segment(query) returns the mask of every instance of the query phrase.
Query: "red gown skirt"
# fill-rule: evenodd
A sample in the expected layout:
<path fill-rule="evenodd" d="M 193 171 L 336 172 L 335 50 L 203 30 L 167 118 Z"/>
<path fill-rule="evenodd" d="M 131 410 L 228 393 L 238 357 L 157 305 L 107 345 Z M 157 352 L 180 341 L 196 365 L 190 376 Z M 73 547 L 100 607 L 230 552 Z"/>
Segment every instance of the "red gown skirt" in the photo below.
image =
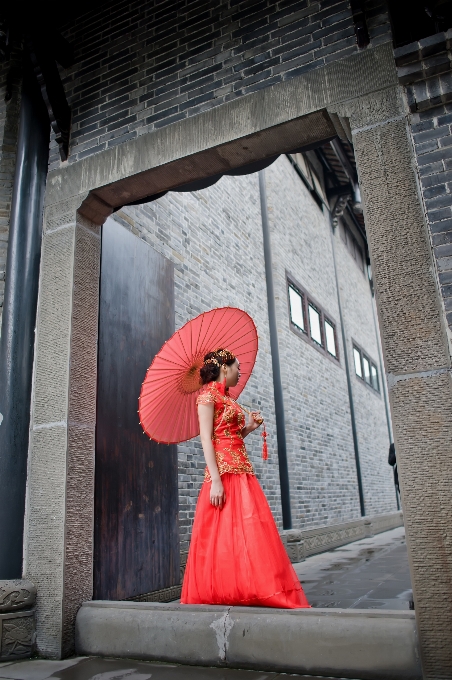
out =
<path fill-rule="evenodd" d="M 267 501 L 258 481 L 254 475 L 225 473 L 222 478 L 227 501 L 221 510 L 210 503 L 210 482 L 204 482 L 198 499 L 190 547 L 183 584 L 181 599 L 181 604 L 212 604 L 285 608 L 305 608 L 310 607 L 281 540 Z"/>

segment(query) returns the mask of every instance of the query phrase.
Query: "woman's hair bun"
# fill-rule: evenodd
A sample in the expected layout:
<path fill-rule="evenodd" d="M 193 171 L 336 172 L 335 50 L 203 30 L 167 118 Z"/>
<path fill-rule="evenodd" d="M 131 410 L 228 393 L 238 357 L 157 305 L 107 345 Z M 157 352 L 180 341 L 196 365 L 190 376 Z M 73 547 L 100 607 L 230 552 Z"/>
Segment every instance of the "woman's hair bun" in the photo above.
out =
<path fill-rule="evenodd" d="M 219 348 L 219 349 L 209 353 L 204 356 L 204 363 L 200 370 L 201 383 L 204 384 L 217 380 L 220 374 L 222 364 L 231 365 L 235 362 L 236 358 L 233 353 L 226 349 Z"/>

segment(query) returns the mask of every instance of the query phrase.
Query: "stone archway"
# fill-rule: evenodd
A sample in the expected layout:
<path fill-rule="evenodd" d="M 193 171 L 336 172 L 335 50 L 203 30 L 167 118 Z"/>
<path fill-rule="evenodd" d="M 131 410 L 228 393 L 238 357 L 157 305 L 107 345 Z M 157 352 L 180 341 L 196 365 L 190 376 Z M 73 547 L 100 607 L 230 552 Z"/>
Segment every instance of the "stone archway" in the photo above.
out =
<path fill-rule="evenodd" d="M 410 143 L 390 45 L 365 52 L 148 134 L 49 174 L 46 202 L 38 314 L 25 543 L 25 572 L 38 586 L 38 647 L 44 655 L 58 657 L 72 651 L 74 617 L 81 603 L 92 598 L 92 546 L 97 319 L 100 244 L 99 227 L 115 207 L 187 183 L 329 138 L 336 133 L 353 135 L 368 230 L 393 411 L 418 624 L 425 669 L 432 674 L 451 665 L 450 653 L 441 642 L 452 630 L 450 579 L 446 565 L 452 554 L 447 538 L 451 522 L 442 508 L 449 502 L 447 475 L 451 429 L 450 354 Z M 433 459 L 426 457 L 426 442 Z"/>

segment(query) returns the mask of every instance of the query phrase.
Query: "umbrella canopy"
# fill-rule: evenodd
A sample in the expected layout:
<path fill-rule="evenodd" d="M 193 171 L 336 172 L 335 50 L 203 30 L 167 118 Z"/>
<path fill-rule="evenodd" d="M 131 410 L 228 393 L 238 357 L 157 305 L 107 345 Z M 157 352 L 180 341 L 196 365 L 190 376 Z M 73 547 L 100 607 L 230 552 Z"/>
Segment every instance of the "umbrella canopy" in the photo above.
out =
<path fill-rule="evenodd" d="M 151 439 L 161 443 L 178 443 L 192 438 L 200 434 L 196 406 L 196 399 L 202 386 L 200 382 L 200 371 L 205 354 L 220 348 L 227 349 L 234 353 L 240 363 L 241 377 L 237 386 L 229 389 L 231 396 L 236 399 L 244 388 L 254 367 L 258 346 L 257 330 L 251 317 L 245 312 L 237 308 L 225 307 L 205 312 L 187 323 L 170 338 L 155 357 L 146 374 L 139 398 L 139 418 L 144 431 Z"/>

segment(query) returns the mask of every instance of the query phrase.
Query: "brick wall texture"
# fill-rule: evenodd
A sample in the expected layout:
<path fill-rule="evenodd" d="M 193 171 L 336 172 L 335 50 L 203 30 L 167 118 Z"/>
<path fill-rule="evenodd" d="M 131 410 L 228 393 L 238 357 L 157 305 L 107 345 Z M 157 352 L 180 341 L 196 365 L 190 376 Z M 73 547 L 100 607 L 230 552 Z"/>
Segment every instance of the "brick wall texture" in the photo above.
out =
<path fill-rule="evenodd" d="M 452 328 L 452 104 L 445 104 L 413 115 L 411 128 L 416 156 L 418 172 L 428 221 L 433 250 L 437 266 L 439 283 L 448 323 Z"/>
<path fill-rule="evenodd" d="M 287 425 L 293 512 L 297 527 L 342 522 L 359 516 L 358 490 L 341 334 L 329 219 L 319 208 L 305 189 L 286 157 L 282 156 L 267 171 L 268 200 L 272 230 L 273 259 Z M 389 442 L 383 397 L 354 376 L 352 338 L 378 363 L 378 349 L 372 311 L 372 299 L 367 275 L 356 264 L 337 232 L 334 237 L 349 362 L 351 369 L 357 431 L 367 514 L 389 511 L 396 507 L 391 468 L 386 464 Z M 288 316 L 285 270 L 290 273 L 336 323 L 340 359 L 339 364 L 291 331 Z"/>
<path fill-rule="evenodd" d="M 293 333 L 289 327 L 285 272 L 287 267 L 339 324 L 339 318 L 328 219 L 314 201 L 286 157 L 282 155 L 266 172 L 275 276 L 279 334 L 287 428 L 292 511 L 295 527 L 313 527 L 358 518 L 360 514 L 342 343 L 340 347 L 341 361 L 337 364 Z M 267 425 L 270 458 L 265 463 L 261 458 L 262 438 L 255 432 L 247 440 L 248 450 L 277 522 L 281 528 L 281 518 L 272 377 L 258 176 L 254 174 L 242 177 L 225 177 L 208 189 L 190 193 L 170 192 L 160 199 L 142 206 L 122 208 L 114 218 L 175 263 L 176 328 L 193 316 L 212 307 L 227 305 L 239 306 L 251 314 L 258 327 L 260 345 L 255 371 L 241 397 L 242 404 L 262 409 Z M 387 463 L 388 438 L 383 398 L 358 382 L 354 387 L 366 499 L 368 513 L 385 513 L 396 509 L 392 472 Z M 336 235 L 340 274 L 346 306 L 347 337 L 354 337 L 374 359 L 378 357 L 368 281 Z M 179 446 L 179 469 L 181 549 L 187 549 L 199 489 L 203 478 L 204 461 L 200 442 L 196 439 Z"/>
<path fill-rule="evenodd" d="M 147 0 L 117 1 L 87 13 L 62 32 L 76 47 L 76 62 L 70 69 L 61 71 L 68 100 L 72 109 L 72 125 L 69 163 L 142 134 L 305 72 L 358 51 L 349 1 L 344 0 L 248 0 L 241 2 L 233 0 Z M 372 46 L 390 40 L 390 27 L 385 3 L 381 0 L 366 0 L 366 11 Z M 50 168 L 57 168 L 60 163 L 56 144 L 52 142 Z"/>

